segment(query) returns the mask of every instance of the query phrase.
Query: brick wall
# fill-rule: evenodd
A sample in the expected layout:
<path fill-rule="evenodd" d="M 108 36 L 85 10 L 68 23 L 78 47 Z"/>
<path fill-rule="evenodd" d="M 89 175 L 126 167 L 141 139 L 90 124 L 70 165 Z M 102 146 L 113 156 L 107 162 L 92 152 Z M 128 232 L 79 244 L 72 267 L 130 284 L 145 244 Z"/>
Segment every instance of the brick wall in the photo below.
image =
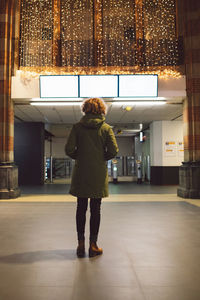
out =
<path fill-rule="evenodd" d="M 200 17 L 200 1 L 192 0 L 178 0 L 178 5 L 179 27 L 181 31 L 179 35 L 183 35 L 184 44 L 185 62 L 186 84 L 187 98 L 184 104 L 183 114 L 184 128 L 184 161 L 200 161 Z"/>
<path fill-rule="evenodd" d="M 12 0 L 1 0 L 0 3 L 0 163 L 7 163 L 13 161 L 14 135 L 14 113 L 13 104 L 11 98 L 11 76 L 13 71 L 14 65 L 15 27 L 15 16 L 16 2 L 18 1 Z"/>

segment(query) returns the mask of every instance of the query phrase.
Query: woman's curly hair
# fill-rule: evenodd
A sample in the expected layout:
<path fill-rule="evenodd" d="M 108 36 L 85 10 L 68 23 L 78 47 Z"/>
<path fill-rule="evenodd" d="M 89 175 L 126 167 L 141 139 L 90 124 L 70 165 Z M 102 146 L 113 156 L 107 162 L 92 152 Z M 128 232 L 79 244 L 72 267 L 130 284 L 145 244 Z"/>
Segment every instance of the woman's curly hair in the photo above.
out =
<path fill-rule="evenodd" d="M 82 111 L 86 114 L 104 114 L 104 115 L 106 114 L 106 110 L 107 108 L 105 103 L 102 99 L 98 98 L 91 98 L 84 101 L 82 107 Z"/>

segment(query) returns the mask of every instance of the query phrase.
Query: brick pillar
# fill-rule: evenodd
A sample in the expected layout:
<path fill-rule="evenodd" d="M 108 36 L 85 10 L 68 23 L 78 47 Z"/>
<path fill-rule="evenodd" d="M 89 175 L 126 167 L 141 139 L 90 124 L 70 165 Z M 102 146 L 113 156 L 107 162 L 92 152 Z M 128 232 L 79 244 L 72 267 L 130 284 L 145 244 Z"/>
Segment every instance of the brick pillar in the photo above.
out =
<path fill-rule="evenodd" d="M 179 187 L 177 193 L 180 197 L 187 198 L 200 198 L 200 21 L 199 17 L 200 13 L 200 1 L 192 0 L 181 0 L 179 17 L 181 18 L 183 26 L 183 33 L 185 53 L 186 88 L 187 92 L 187 98 L 185 101 L 183 111 L 184 133 L 184 161 L 179 171 Z"/>
<path fill-rule="evenodd" d="M 0 199 L 4 199 L 15 198 L 19 196 L 20 192 L 18 185 L 18 170 L 14 163 L 14 108 L 13 103 L 11 99 L 11 77 L 14 66 L 14 52 L 15 38 L 14 40 L 15 32 L 15 10 L 17 1 L 13 0 L 1 0 L 0 3 Z"/>

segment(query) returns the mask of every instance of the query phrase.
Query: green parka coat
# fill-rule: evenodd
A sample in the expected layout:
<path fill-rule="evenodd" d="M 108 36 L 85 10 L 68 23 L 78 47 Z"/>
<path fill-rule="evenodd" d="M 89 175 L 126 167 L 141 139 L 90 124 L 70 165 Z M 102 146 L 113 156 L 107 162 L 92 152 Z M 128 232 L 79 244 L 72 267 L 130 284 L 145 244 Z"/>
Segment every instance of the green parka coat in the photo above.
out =
<path fill-rule="evenodd" d="M 70 192 L 73 195 L 77 197 L 94 198 L 108 197 L 108 180 L 107 161 L 115 157 L 118 151 L 117 143 L 112 129 L 105 121 L 104 115 L 86 114 L 80 121 L 73 126 L 66 145 L 65 146 L 65 154 L 75 160 L 75 165 L 73 171 Z"/>

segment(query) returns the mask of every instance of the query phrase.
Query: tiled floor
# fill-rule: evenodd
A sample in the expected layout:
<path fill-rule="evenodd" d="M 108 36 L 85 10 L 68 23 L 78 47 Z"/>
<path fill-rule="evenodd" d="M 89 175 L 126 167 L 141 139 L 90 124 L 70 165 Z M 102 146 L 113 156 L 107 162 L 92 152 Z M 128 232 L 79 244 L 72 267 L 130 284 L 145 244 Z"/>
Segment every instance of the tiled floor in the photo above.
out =
<path fill-rule="evenodd" d="M 77 259 L 75 252 L 76 246 L 75 217 L 76 204 L 74 198 L 68 195 L 24 195 L 16 200 L 6 201 L 0 201 L 0 300 L 116 300 L 200 300 L 200 208 L 198 207 L 200 200 L 192 200 L 187 202 L 173 194 L 153 194 L 112 194 L 109 198 L 105 198 L 102 204 L 102 218 L 99 239 L 99 244 L 105 250 L 101 257 Z M 89 213 L 88 211 L 86 230 L 88 239 Z"/>

